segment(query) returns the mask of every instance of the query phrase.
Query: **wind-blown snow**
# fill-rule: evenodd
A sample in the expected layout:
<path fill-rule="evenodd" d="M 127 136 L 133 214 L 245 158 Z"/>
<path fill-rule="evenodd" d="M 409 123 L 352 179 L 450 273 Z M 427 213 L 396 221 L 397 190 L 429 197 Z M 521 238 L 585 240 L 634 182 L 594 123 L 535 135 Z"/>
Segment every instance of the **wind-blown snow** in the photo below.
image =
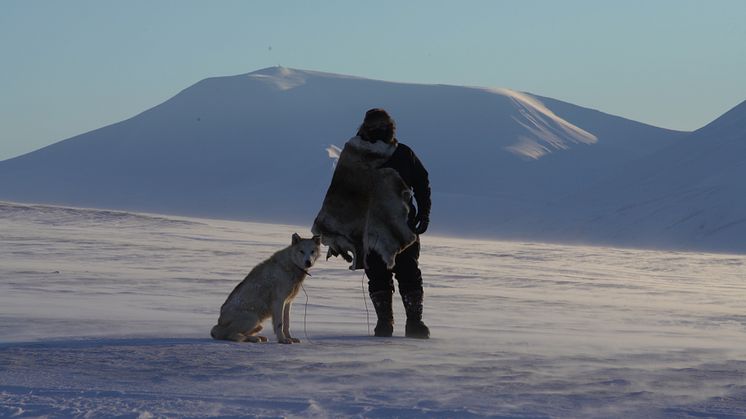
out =
<path fill-rule="evenodd" d="M 275 71 L 268 72 L 262 71 L 249 74 L 247 77 L 261 81 L 273 86 L 282 91 L 289 90 L 296 87 L 304 85 L 306 82 L 306 77 L 300 72 L 294 71 L 290 69 L 282 67 L 278 67 Z"/>
<path fill-rule="evenodd" d="M 464 240 L 424 235 L 421 263 L 425 279 L 425 317 L 434 337 L 426 341 L 403 338 L 403 309 L 395 295 L 395 337 L 382 339 L 367 336 L 376 316 L 365 301 L 361 273 L 348 271 L 343 260 L 318 261 L 305 283 L 309 304 L 301 292 L 293 309 L 291 329 L 304 343 L 292 345 L 215 342 L 207 335 L 226 296 L 251 267 L 290 242 L 292 231 L 308 236 L 304 227 L 249 223 L 1 203 L 0 208 L 0 416 L 33 417 L 201 417 L 212 416 L 273 417 L 700 417 L 733 418 L 746 416 L 746 308 L 746 256 L 630 250 L 531 243 Z"/>
<path fill-rule="evenodd" d="M 484 90 L 509 97 L 520 112 L 520 117 L 513 116 L 513 119 L 533 135 L 520 136 L 517 143 L 507 146 L 506 149 L 517 154 L 534 159 L 538 159 L 551 152 L 570 148 L 571 143 L 593 144 L 599 140 L 596 136 L 578 127 L 559 117 L 536 98 L 527 94 L 503 88 L 492 88 Z"/>

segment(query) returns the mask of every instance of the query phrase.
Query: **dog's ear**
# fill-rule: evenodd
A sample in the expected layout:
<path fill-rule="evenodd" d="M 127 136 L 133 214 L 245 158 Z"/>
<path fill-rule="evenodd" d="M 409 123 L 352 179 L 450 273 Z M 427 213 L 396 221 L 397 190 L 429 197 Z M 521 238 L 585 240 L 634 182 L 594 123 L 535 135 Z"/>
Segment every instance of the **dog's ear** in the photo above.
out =
<path fill-rule="evenodd" d="M 301 241 L 301 237 L 296 233 L 294 233 L 292 237 L 292 245 L 294 245 Z"/>
<path fill-rule="evenodd" d="M 313 240 L 316 245 L 320 245 L 321 243 L 321 237 L 320 235 L 316 235 L 312 237 Z"/>

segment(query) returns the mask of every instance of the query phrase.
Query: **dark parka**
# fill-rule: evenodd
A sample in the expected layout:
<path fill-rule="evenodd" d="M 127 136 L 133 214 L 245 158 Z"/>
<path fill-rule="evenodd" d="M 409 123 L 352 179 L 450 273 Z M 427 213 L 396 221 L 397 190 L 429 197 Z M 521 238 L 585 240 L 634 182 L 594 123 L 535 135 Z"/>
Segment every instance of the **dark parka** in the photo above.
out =
<path fill-rule="evenodd" d="M 397 171 L 407 185 L 413 189 L 414 196 L 413 197 L 416 202 L 416 207 L 415 209 L 414 202 L 410 201 L 409 225 L 413 230 L 418 221 L 429 221 L 431 205 L 431 192 L 428 172 L 410 147 L 402 143 L 398 143 L 397 147 L 390 159 L 382 166 L 391 168 Z"/>

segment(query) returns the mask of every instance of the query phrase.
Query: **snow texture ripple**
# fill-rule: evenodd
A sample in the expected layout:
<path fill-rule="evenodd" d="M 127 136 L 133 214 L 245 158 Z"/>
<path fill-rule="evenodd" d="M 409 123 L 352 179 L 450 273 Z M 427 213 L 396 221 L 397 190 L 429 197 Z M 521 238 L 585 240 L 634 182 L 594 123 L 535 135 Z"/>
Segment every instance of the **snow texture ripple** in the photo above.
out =
<path fill-rule="evenodd" d="M 698 417 L 733 418 L 746 416 L 746 256 L 551 245 L 539 243 L 481 241 L 424 236 L 421 262 L 425 277 L 425 317 L 434 337 L 426 341 L 403 338 L 403 310 L 396 296 L 394 338 L 370 338 L 361 273 L 348 271 L 343 260 L 319 261 L 305 284 L 309 303 L 301 292 L 294 305 L 291 329 L 304 343 L 291 345 L 219 343 L 208 338 L 222 301 L 252 266 L 290 242 L 292 232 L 308 235 L 303 227 L 169 217 L 129 213 L 0 203 L 0 417 L 455 417 Z"/>

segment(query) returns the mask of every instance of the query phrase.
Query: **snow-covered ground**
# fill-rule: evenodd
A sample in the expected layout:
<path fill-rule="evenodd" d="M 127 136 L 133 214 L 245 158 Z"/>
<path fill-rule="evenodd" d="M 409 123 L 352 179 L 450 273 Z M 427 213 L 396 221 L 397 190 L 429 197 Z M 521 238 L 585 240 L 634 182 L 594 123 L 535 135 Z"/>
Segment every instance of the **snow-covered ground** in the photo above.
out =
<path fill-rule="evenodd" d="M 364 296 L 362 272 L 350 272 L 342 260 L 319 261 L 305 285 L 294 306 L 291 329 L 302 344 L 241 344 L 213 341 L 208 337 L 222 301 L 252 266 L 289 243 L 292 231 L 308 237 L 308 228 L 0 203 L 0 417 L 158 417 L 162 416 L 337 417 L 746 417 L 746 256 L 485 241 L 423 236 L 422 266 L 426 285 L 425 319 L 433 334 L 427 342 L 403 338 L 403 311 L 397 299 L 395 337 L 384 339 L 369 337 L 376 315 Z"/>

